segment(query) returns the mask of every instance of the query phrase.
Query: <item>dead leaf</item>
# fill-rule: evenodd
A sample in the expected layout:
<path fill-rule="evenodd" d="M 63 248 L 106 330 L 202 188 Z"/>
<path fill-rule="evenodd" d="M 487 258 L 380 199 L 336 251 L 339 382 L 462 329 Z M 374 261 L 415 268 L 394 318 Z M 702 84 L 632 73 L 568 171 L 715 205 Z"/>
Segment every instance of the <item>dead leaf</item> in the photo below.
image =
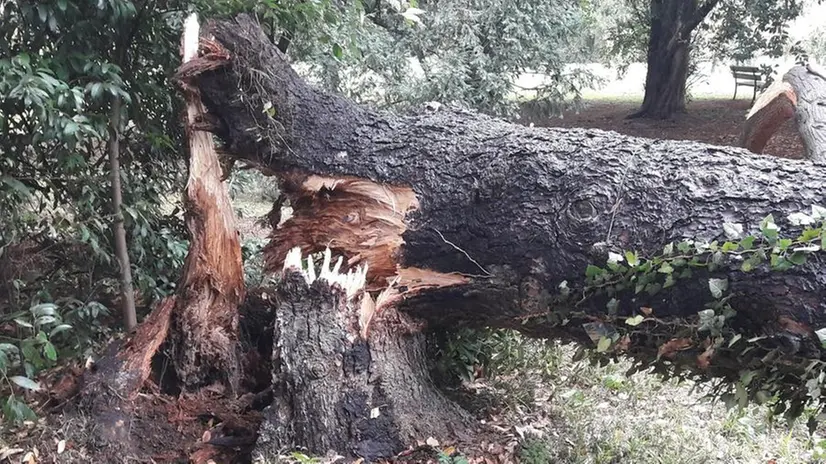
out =
<path fill-rule="evenodd" d="M 714 352 L 714 348 L 713 345 L 707 348 L 704 352 L 697 357 L 697 366 L 704 370 L 708 368 L 710 364 L 711 358 Z"/>
<path fill-rule="evenodd" d="M 62 454 L 65 450 L 66 444 L 65 440 L 60 440 L 57 445 L 57 452 L 58 454 Z"/>
<path fill-rule="evenodd" d="M 679 339 L 672 339 L 662 345 L 658 349 L 658 357 L 664 357 L 669 358 L 676 352 L 685 350 L 692 347 L 692 343 L 690 339 L 686 338 L 681 338 Z"/>
<path fill-rule="evenodd" d="M 30 452 L 26 453 L 21 461 L 27 464 L 36 464 L 37 460 L 34 452 L 30 451 Z"/>
<path fill-rule="evenodd" d="M 653 309 L 649 307 L 639 307 L 640 311 L 647 317 L 651 315 L 653 313 Z"/>
<path fill-rule="evenodd" d="M 426 444 L 434 448 L 439 446 L 439 441 L 432 437 L 430 437 L 426 440 Z"/>
<path fill-rule="evenodd" d="M 378 418 L 380 415 L 380 408 L 378 407 L 374 407 L 376 408 L 372 408 L 370 414 L 370 418 L 373 419 Z"/>
<path fill-rule="evenodd" d="M 0 450 L 0 461 L 7 459 L 12 456 L 16 454 L 20 454 L 26 450 L 19 448 L 13 448 L 5 447 L 1 449 Z"/>

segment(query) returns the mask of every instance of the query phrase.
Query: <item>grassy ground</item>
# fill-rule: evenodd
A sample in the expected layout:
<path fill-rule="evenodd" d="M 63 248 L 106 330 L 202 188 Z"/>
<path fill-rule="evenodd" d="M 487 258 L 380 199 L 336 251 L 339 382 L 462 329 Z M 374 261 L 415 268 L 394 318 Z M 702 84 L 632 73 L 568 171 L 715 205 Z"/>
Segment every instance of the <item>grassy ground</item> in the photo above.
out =
<path fill-rule="evenodd" d="M 560 347 L 557 352 L 560 359 L 558 370 L 549 379 L 537 381 L 533 404 L 522 406 L 534 420 L 543 435 L 523 440 L 522 462 L 528 464 L 547 462 L 572 463 L 665 463 L 813 463 L 822 449 L 816 446 L 802 423 L 787 425 L 782 420 L 772 421 L 766 407 L 753 406 L 745 410 L 731 409 L 704 398 L 705 392 L 692 383 L 661 382 L 657 377 L 642 372 L 628 378 L 623 374 L 631 365 L 624 362 L 601 367 L 571 360 L 572 347 Z M 524 377 L 527 373 L 521 372 L 517 376 Z"/>

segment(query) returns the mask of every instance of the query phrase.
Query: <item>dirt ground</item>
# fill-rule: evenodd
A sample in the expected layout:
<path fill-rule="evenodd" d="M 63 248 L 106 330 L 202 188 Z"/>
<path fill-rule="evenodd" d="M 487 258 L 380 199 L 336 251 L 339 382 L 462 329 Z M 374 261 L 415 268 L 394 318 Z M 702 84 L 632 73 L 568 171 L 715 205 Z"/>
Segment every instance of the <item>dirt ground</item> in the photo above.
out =
<path fill-rule="evenodd" d="M 528 118 L 525 123 L 533 122 L 536 126 L 595 128 L 614 131 L 624 134 L 658 139 L 693 140 L 717 145 L 736 146 L 745 117 L 751 106 L 749 100 L 714 99 L 716 100 L 700 100 L 689 103 L 686 114 L 680 114 L 670 120 L 659 121 L 625 118 L 639 108 L 639 102 L 630 101 L 608 102 L 585 102 L 585 108 L 578 113 L 572 112 L 564 114 L 562 118 L 554 118 L 543 120 Z M 793 121 L 789 120 L 769 142 L 764 153 L 789 158 L 801 158 L 804 150 L 801 140 Z"/>

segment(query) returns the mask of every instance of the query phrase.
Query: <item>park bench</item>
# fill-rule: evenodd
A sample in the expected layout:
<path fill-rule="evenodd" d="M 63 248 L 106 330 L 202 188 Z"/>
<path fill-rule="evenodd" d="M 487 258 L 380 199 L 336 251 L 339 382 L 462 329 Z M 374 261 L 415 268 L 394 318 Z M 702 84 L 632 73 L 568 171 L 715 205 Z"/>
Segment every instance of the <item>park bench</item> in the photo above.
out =
<path fill-rule="evenodd" d="M 733 99 L 736 99 L 738 87 L 742 86 L 749 87 L 753 87 L 753 93 L 752 104 L 756 98 L 757 91 L 765 85 L 764 74 L 761 68 L 745 66 L 730 66 L 732 74 L 735 79 L 735 91 Z"/>

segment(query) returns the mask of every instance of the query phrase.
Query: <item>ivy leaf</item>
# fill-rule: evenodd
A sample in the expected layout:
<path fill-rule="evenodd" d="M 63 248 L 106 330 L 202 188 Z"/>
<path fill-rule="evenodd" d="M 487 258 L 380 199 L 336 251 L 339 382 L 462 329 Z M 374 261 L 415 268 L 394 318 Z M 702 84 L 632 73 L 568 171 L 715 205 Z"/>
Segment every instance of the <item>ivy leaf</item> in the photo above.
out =
<path fill-rule="evenodd" d="M 644 321 L 644 317 L 641 315 L 635 315 L 637 316 L 630 317 L 626 319 L 625 323 L 630 326 L 637 326 Z"/>
<path fill-rule="evenodd" d="M 639 260 L 637 254 L 631 251 L 626 251 L 625 254 L 625 258 L 629 266 L 634 267 L 638 265 L 639 264 Z"/>
<path fill-rule="evenodd" d="M 802 265 L 807 261 L 807 257 L 806 253 L 800 251 L 796 251 L 787 257 L 786 259 L 790 262 L 795 265 Z"/>
<path fill-rule="evenodd" d="M 8 378 L 10 380 L 22 388 L 34 391 L 39 391 L 41 387 L 38 383 L 32 380 L 27 377 L 21 376 L 13 376 Z"/>
<path fill-rule="evenodd" d="M 691 246 L 691 242 L 687 241 L 682 241 L 684 242 L 680 242 L 677 246 L 678 250 L 682 253 L 688 253 L 688 250 L 689 252 Z"/>
<path fill-rule="evenodd" d="M 755 240 L 755 236 L 748 236 L 743 238 L 740 242 L 740 248 L 741 246 L 744 250 L 748 250 L 752 248 Z"/>
<path fill-rule="evenodd" d="M 767 238 L 768 240 L 773 241 L 778 237 L 779 227 L 775 224 L 774 220 L 773 215 L 769 214 L 761 223 L 760 229 L 763 236 Z"/>
<path fill-rule="evenodd" d="M 672 274 L 674 270 L 672 266 L 667 262 L 664 262 L 660 268 L 658 270 L 659 273 L 668 274 Z"/>
<path fill-rule="evenodd" d="M 673 276 L 674 275 L 668 275 L 666 278 L 665 282 L 663 284 L 663 288 L 668 288 L 674 285 L 676 281 L 675 280 Z"/>
<path fill-rule="evenodd" d="M 826 348 L 826 327 L 823 328 L 819 329 L 815 332 L 823 348 Z"/>
<path fill-rule="evenodd" d="M 601 337 L 598 343 L 597 348 L 597 352 L 603 352 L 607 351 L 611 344 L 611 339 L 606 337 Z"/>
<path fill-rule="evenodd" d="M 674 246 L 673 242 L 666 244 L 663 249 L 663 255 L 668 256 L 672 255 L 673 253 Z"/>
<path fill-rule="evenodd" d="M 611 298 L 606 305 L 607 310 L 609 315 L 616 315 L 618 310 L 619 302 L 616 298 Z"/>
<path fill-rule="evenodd" d="M 743 232 L 743 225 L 738 223 L 724 223 L 723 227 L 726 237 L 730 240 L 734 240 L 738 239 L 742 236 Z"/>
<path fill-rule="evenodd" d="M 810 225 L 815 223 L 814 218 L 802 212 L 793 213 L 788 216 L 788 219 L 792 225 L 798 226 L 805 225 Z"/>
<path fill-rule="evenodd" d="M 595 277 L 604 273 L 604 269 L 601 268 L 597 266 L 589 264 L 586 268 L 586 269 L 585 273 L 586 277 Z"/>
<path fill-rule="evenodd" d="M 715 278 L 711 278 L 709 281 L 709 288 L 713 297 L 717 299 L 721 298 L 724 291 L 728 289 L 728 280 L 724 278 L 722 279 Z"/>

